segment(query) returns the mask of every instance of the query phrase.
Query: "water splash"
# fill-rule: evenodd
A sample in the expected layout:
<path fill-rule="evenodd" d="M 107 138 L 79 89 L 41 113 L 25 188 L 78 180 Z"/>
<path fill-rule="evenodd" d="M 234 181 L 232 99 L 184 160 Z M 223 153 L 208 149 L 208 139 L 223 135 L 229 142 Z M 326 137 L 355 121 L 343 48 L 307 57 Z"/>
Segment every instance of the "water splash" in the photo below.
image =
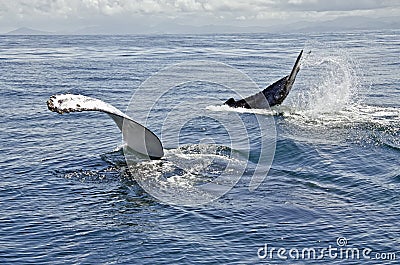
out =
<path fill-rule="evenodd" d="M 232 151 L 228 147 L 206 144 L 195 144 L 193 145 L 185 145 L 175 149 L 166 150 L 165 157 L 160 160 L 143 161 L 129 165 L 130 171 L 142 188 L 146 190 L 151 189 L 153 196 L 163 201 L 171 202 L 178 205 L 197 205 L 206 203 L 215 199 L 215 195 L 225 191 L 227 187 L 231 187 L 238 181 L 231 176 L 239 171 L 248 164 L 246 158 L 240 159 L 236 156 L 231 156 Z"/>
<path fill-rule="evenodd" d="M 302 63 L 302 67 L 297 82 L 297 87 L 287 103 L 296 110 L 304 112 L 308 115 L 317 115 L 321 113 L 331 113 L 340 111 L 347 107 L 357 102 L 358 92 L 360 88 L 360 82 L 357 71 L 358 67 L 349 55 L 339 49 L 334 50 L 319 48 L 310 48 L 312 52 L 305 57 Z"/>
<path fill-rule="evenodd" d="M 371 145 L 384 146 L 398 150 L 400 146 L 398 139 L 400 131 L 400 109 L 392 107 L 368 105 L 360 96 L 361 91 L 370 88 L 361 85 L 363 74 L 359 64 L 344 50 L 337 47 L 329 47 L 320 43 L 312 43 L 307 45 L 312 52 L 305 57 L 302 63 L 302 67 L 291 95 L 282 106 L 274 107 L 273 111 L 283 116 L 292 129 L 288 129 L 294 135 L 300 135 L 299 131 L 303 130 L 302 134 L 312 134 L 314 138 L 320 139 L 325 142 L 330 138 L 333 142 L 342 141 L 358 142 L 362 145 Z"/>

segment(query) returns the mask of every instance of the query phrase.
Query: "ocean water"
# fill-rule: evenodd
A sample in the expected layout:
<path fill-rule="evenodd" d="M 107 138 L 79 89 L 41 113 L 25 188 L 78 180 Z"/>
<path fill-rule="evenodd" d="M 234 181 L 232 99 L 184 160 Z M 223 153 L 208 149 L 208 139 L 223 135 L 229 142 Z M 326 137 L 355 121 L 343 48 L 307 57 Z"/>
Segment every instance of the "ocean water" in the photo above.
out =
<path fill-rule="evenodd" d="M 134 36 L 0 36 L 1 173 L 0 180 L 0 264 L 329 264 L 397 264 L 400 257 L 400 232 L 398 224 L 400 213 L 400 56 L 400 30 L 313 34 L 140 35 Z M 47 110 L 46 102 L 52 94 L 80 94 L 100 99 L 124 111 L 156 133 L 163 142 L 166 155 L 161 161 L 125 160 L 120 130 L 106 114 L 96 112 L 74 113 L 60 115 Z M 143 88 L 145 81 L 169 67 L 194 61 L 211 62 L 227 65 L 255 82 L 252 87 L 240 86 L 234 91 L 212 81 L 219 69 L 210 67 L 199 76 L 201 80 L 164 87 L 168 82 L 159 82 L 155 89 Z M 219 106 L 228 98 L 250 95 L 288 74 L 301 48 L 306 54 L 294 86 L 283 105 L 269 110 L 243 111 Z M 154 189 L 168 182 L 172 198 L 201 199 L 190 187 L 214 181 L 223 171 L 233 178 L 233 188 L 219 198 L 202 205 L 178 206 L 156 198 L 139 183 L 148 180 Z M 249 190 L 249 184 L 258 165 L 265 176 L 255 190 Z M 272 153 L 270 166 L 263 151 L 265 147 Z M 241 179 L 235 179 L 241 168 Z M 210 80 L 201 78 L 205 72 Z"/>

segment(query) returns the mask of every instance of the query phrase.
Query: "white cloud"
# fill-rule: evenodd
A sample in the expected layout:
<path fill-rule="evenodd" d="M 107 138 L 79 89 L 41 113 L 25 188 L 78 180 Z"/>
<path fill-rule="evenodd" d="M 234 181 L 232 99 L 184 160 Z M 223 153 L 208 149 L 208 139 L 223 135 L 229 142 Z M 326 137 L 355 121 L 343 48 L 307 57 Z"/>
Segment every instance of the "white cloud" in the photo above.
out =
<path fill-rule="evenodd" d="M 88 13 L 96 13 L 106 15 L 117 15 L 123 13 L 129 13 L 133 14 L 138 13 L 152 14 L 165 13 L 192 13 L 194 12 L 229 13 L 251 13 L 255 16 L 257 11 L 267 11 L 274 12 L 278 10 L 284 10 L 289 11 L 293 9 L 309 11 L 345 11 L 369 9 L 378 9 L 388 7 L 394 7 L 399 8 L 400 2 L 393 0 L 367 0 L 357 1 L 339 0 L 337 1 L 327 0 L 223 0 L 119 0 L 15 0 L 11 1 L 7 0 L 0 0 L 0 6 L 3 13 L 19 14 L 23 16 L 46 15 L 50 16 L 59 15 L 66 15 L 71 16 Z"/>
<path fill-rule="evenodd" d="M 215 23 L 228 25 L 232 24 L 237 25 L 263 25 L 267 22 L 278 23 L 285 21 L 293 21 L 306 19 L 311 20 L 317 20 L 323 18 L 334 18 L 338 16 L 356 15 L 377 16 L 393 16 L 400 13 L 400 1 L 394 0 L 339 0 L 335 1 L 329 0 L 10 0 L 0 0 L 0 29 L 23 26 L 33 26 L 49 28 L 53 27 L 68 26 L 75 27 L 79 25 L 109 23 L 113 23 L 113 20 L 120 21 L 150 20 L 154 23 L 162 23 L 172 18 L 180 23 L 204 25 Z"/>
<path fill-rule="evenodd" d="M 311 3 L 316 3 L 319 1 L 315 0 L 289 0 L 288 3 L 289 4 L 299 5 Z"/>

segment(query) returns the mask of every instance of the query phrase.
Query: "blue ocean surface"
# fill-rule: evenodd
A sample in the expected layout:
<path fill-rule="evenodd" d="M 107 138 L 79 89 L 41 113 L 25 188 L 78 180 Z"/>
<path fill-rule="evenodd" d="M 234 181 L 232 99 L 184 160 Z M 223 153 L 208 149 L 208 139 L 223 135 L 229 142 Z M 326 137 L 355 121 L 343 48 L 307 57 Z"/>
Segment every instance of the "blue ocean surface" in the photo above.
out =
<path fill-rule="evenodd" d="M 135 35 L 119 36 L 0 36 L 1 173 L 0 182 L 0 264 L 316 264 L 398 264 L 400 257 L 400 74 L 400 30 L 310 34 Z M 142 89 L 144 82 L 165 68 L 193 61 L 218 62 L 241 72 L 262 89 L 290 72 L 298 54 L 304 48 L 304 62 L 291 92 L 283 104 L 269 111 L 248 112 L 220 107 L 227 98 L 245 96 L 258 92 L 255 88 L 241 87 L 234 91 L 208 80 L 200 80 L 165 88 L 163 82 L 151 89 Z M 46 102 L 52 94 L 80 94 L 100 99 L 124 111 L 156 133 L 164 143 L 166 157 L 157 162 L 136 160 L 133 172 L 125 161 L 120 130 L 106 114 L 97 112 L 72 113 L 60 115 L 47 110 Z M 233 188 L 221 197 L 202 205 L 186 206 L 172 205 L 155 198 L 140 186 L 137 179 L 151 180 L 155 188 L 159 177 L 184 186 L 175 196 L 186 196 L 184 187 L 210 182 L 227 168 L 227 163 L 236 162 L 230 155 L 244 151 L 227 148 L 232 137 L 248 144 L 249 157 L 241 155 L 238 164 L 246 166 Z M 266 143 L 259 140 L 264 129 L 271 135 L 273 159 L 271 166 L 264 164 L 262 151 Z M 265 178 L 254 191 L 248 188 L 258 164 L 265 172 Z M 229 128 L 211 115 L 231 121 Z M 208 76 L 213 77 L 218 69 L 209 69 Z M 151 112 L 145 107 L 154 102 Z M 268 124 L 268 128 L 260 128 L 258 124 Z M 241 128 L 237 117 L 246 125 Z"/>

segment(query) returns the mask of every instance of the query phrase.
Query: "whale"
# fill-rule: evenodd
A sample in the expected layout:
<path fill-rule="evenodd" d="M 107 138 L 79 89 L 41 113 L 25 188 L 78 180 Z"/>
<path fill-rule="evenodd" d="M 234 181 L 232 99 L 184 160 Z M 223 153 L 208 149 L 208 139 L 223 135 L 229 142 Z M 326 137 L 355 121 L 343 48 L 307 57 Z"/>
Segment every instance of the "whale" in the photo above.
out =
<path fill-rule="evenodd" d="M 49 110 L 60 114 L 73 112 L 94 111 L 102 112 L 108 114 L 116 124 L 122 133 L 124 142 L 130 149 L 151 159 L 161 159 L 164 155 L 164 151 L 163 146 L 159 138 L 150 130 L 110 104 L 98 99 L 82 95 L 70 94 L 58 94 L 50 97 L 46 102 Z M 236 100 L 232 98 L 228 99 L 224 104 L 231 107 L 254 108 L 262 109 L 281 104 L 289 93 L 294 83 L 296 76 L 300 69 L 300 61 L 303 53 L 303 49 L 298 56 L 290 75 L 284 77 L 272 84 L 262 91 L 256 94 L 240 100 Z"/>
<path fill-rule="evenodd" d="M 124 113 L 110 104 L 98 99 L 82 95 L 68 94 L 60 94 L 51 96 L 46 103 L 49 110 L 60 114 L 73 112 L 92 111 L 102 112 L 108 114 L 116 124 L 123 134 L 123 139 L 125 143 L 130 149 L 151 159 L 160 159 L 164 156 L 164 152 L 162 144 L 160 140 L 151 130 L 140 124 Z"/>
<path fill-rule="evenodd" d="M 234 98 L 230 98 L 224 102 L 224 105 L 228 105 L 230 107 L 236 108 L 259 109 L 267 109 L 271 107 L 276 105 L 280 105 L 285 99 L 288 95 L 292 88 L 296 78 L 297 74 L 300 69 L 300 64 L 303 53 L 303 49 L 298 56 L 290 74 L 280 79 L 267 87 L 263 90 L 255 94 L 240 100 L 235 100 Z"/>

